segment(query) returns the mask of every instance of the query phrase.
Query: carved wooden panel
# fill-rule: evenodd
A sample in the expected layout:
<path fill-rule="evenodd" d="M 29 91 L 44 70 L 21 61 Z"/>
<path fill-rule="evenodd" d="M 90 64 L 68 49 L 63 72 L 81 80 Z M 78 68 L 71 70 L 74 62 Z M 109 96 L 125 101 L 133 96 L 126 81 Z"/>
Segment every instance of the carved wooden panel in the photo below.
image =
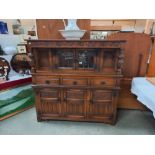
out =
<path fill-rule="evenodd" d="M 102 119 L 107 116 L 108 117 L 112 116 L 113 110 L 113 105 L 114 107 L 112 100 L 112 91 L 100 90 L 95 90 L 91 92 L 90 97 L 91 95 L 90 99 L 89 112 L 90 117 L 95 118 Z"/>
<path fill-rule="evenodd" d="M 86 108 L 85 105 L 86 107 L 85 102 L 85 98 L 86 92 L 83 90 L 69 89 L 64 92 L 65 110 L 65 115 L 69 117 L 83 117 L 81 118 L 85 117 L 86 113 L 85 112 Z"/>
<path fill-rule="evenodd" d="M 66 40 L 68 41 L 64 40 L 46 40 L 46 42 L 45 44 L 45 40 L 36 40 L 30 41 L 32 40 L 27 40 L 30 48 L 36 48 L 34 47 L 45 48 L 73 48 L 71 49 L 76 48 L 85 48 L 89 49 L 90 48 L 95 49 L 95 48 L 116 49 L 116 48 L 119 49 L 124 49 L 124 43 L 127 41 L 123 40 L 118 39 L 120 40 L 115 41 L 117 40 L 102 40 L 104 41 L 98 40 Z"/>
<path fill-rule="evenodd" d="M 54 116 L 59 116 L 61 113 L 61 94 L 60 94 L 61 92 L 59 90 L 55 89 L 46 88 L 42 88 L 39 92 L 40 99 L 41 113 L 46 114 L 52 114 Z"/>

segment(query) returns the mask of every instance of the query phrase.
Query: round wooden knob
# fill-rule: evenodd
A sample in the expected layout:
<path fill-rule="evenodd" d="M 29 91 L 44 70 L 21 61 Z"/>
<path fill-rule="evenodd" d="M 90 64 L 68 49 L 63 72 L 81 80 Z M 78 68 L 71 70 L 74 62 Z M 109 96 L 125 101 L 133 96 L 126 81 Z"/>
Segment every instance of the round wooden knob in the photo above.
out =
<path fill-rule="evenodd" d="M 77 85 L 77 81 L 75 81 L 74 80 L 73 85 Z"/>
<path fill-rule="evenodd" d="M 101 85 L 105 85 L 106 83 L 107 82 L 103 81 L 102 80 Z"/>

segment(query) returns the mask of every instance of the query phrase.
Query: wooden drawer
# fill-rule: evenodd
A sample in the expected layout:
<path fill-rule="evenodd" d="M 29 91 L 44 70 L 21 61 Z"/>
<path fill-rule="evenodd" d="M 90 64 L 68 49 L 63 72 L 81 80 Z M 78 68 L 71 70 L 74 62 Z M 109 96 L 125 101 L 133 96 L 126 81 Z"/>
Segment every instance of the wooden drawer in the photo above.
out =
<path fill-rule="evenodd" d="M 93 78 L 95 79 L 91 79 L 91 85 L 96 86 L 116 86 L 116 84 L 117 80 L 114 78 Z"/>
<path fill-rule="evenodd" d="M 42 77 L 38 76 L 35 78 L 35 83 L 38 84 L 46 84 L 55 85 L 59 85 L 59 78 L 55 77 L 45 76 L 44 77 L 40 76 Z"/>
<path fill-rule="evenodd" d="M 78 78 L 80 79 L 76 78 L 73 79 L 69 78 L 64 78 L 63 81 L 63 85 L 82 85 L 83 86 L 88 84 L 88 80 L 85 78 Z"/>

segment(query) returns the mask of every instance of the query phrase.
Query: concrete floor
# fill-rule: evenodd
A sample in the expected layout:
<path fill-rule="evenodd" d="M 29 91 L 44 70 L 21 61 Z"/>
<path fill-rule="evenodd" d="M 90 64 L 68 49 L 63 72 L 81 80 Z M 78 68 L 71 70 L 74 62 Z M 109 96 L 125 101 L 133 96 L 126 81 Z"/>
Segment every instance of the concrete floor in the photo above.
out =
<path fill-rule="evenodd" d="M 118 117 L 116 125 L 114 126 L 102 123 L 77 122 L 63 121 L 53 121 L 37 122 L 36 120 L 36 116 L 35 109 L 33 108 L 0 122 L 0 135 L 154 135 L 155 133 L 155 120 L 153 117 L 151 112 L 145 112 L 134 110 L 119 110 L 118 113 Z"/>

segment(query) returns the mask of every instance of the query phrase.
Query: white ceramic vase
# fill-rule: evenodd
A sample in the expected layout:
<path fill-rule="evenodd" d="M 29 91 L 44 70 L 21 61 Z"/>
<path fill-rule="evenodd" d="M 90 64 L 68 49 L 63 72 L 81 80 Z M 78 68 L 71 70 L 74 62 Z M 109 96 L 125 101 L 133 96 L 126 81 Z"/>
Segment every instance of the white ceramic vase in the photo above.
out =
<path fill-rule="evenodd" d="M 68 23 L 67 26 L 65 22 L 63 19 L 65 29 L 63 30 L 59 30 L 59 31 L 63 37 L 67 40 L 80 40 L 84 35 L 86 31 L 87 30 L 80 30 L 78 26 L 77 25 L 77 19 L 68 19 Z"/>

